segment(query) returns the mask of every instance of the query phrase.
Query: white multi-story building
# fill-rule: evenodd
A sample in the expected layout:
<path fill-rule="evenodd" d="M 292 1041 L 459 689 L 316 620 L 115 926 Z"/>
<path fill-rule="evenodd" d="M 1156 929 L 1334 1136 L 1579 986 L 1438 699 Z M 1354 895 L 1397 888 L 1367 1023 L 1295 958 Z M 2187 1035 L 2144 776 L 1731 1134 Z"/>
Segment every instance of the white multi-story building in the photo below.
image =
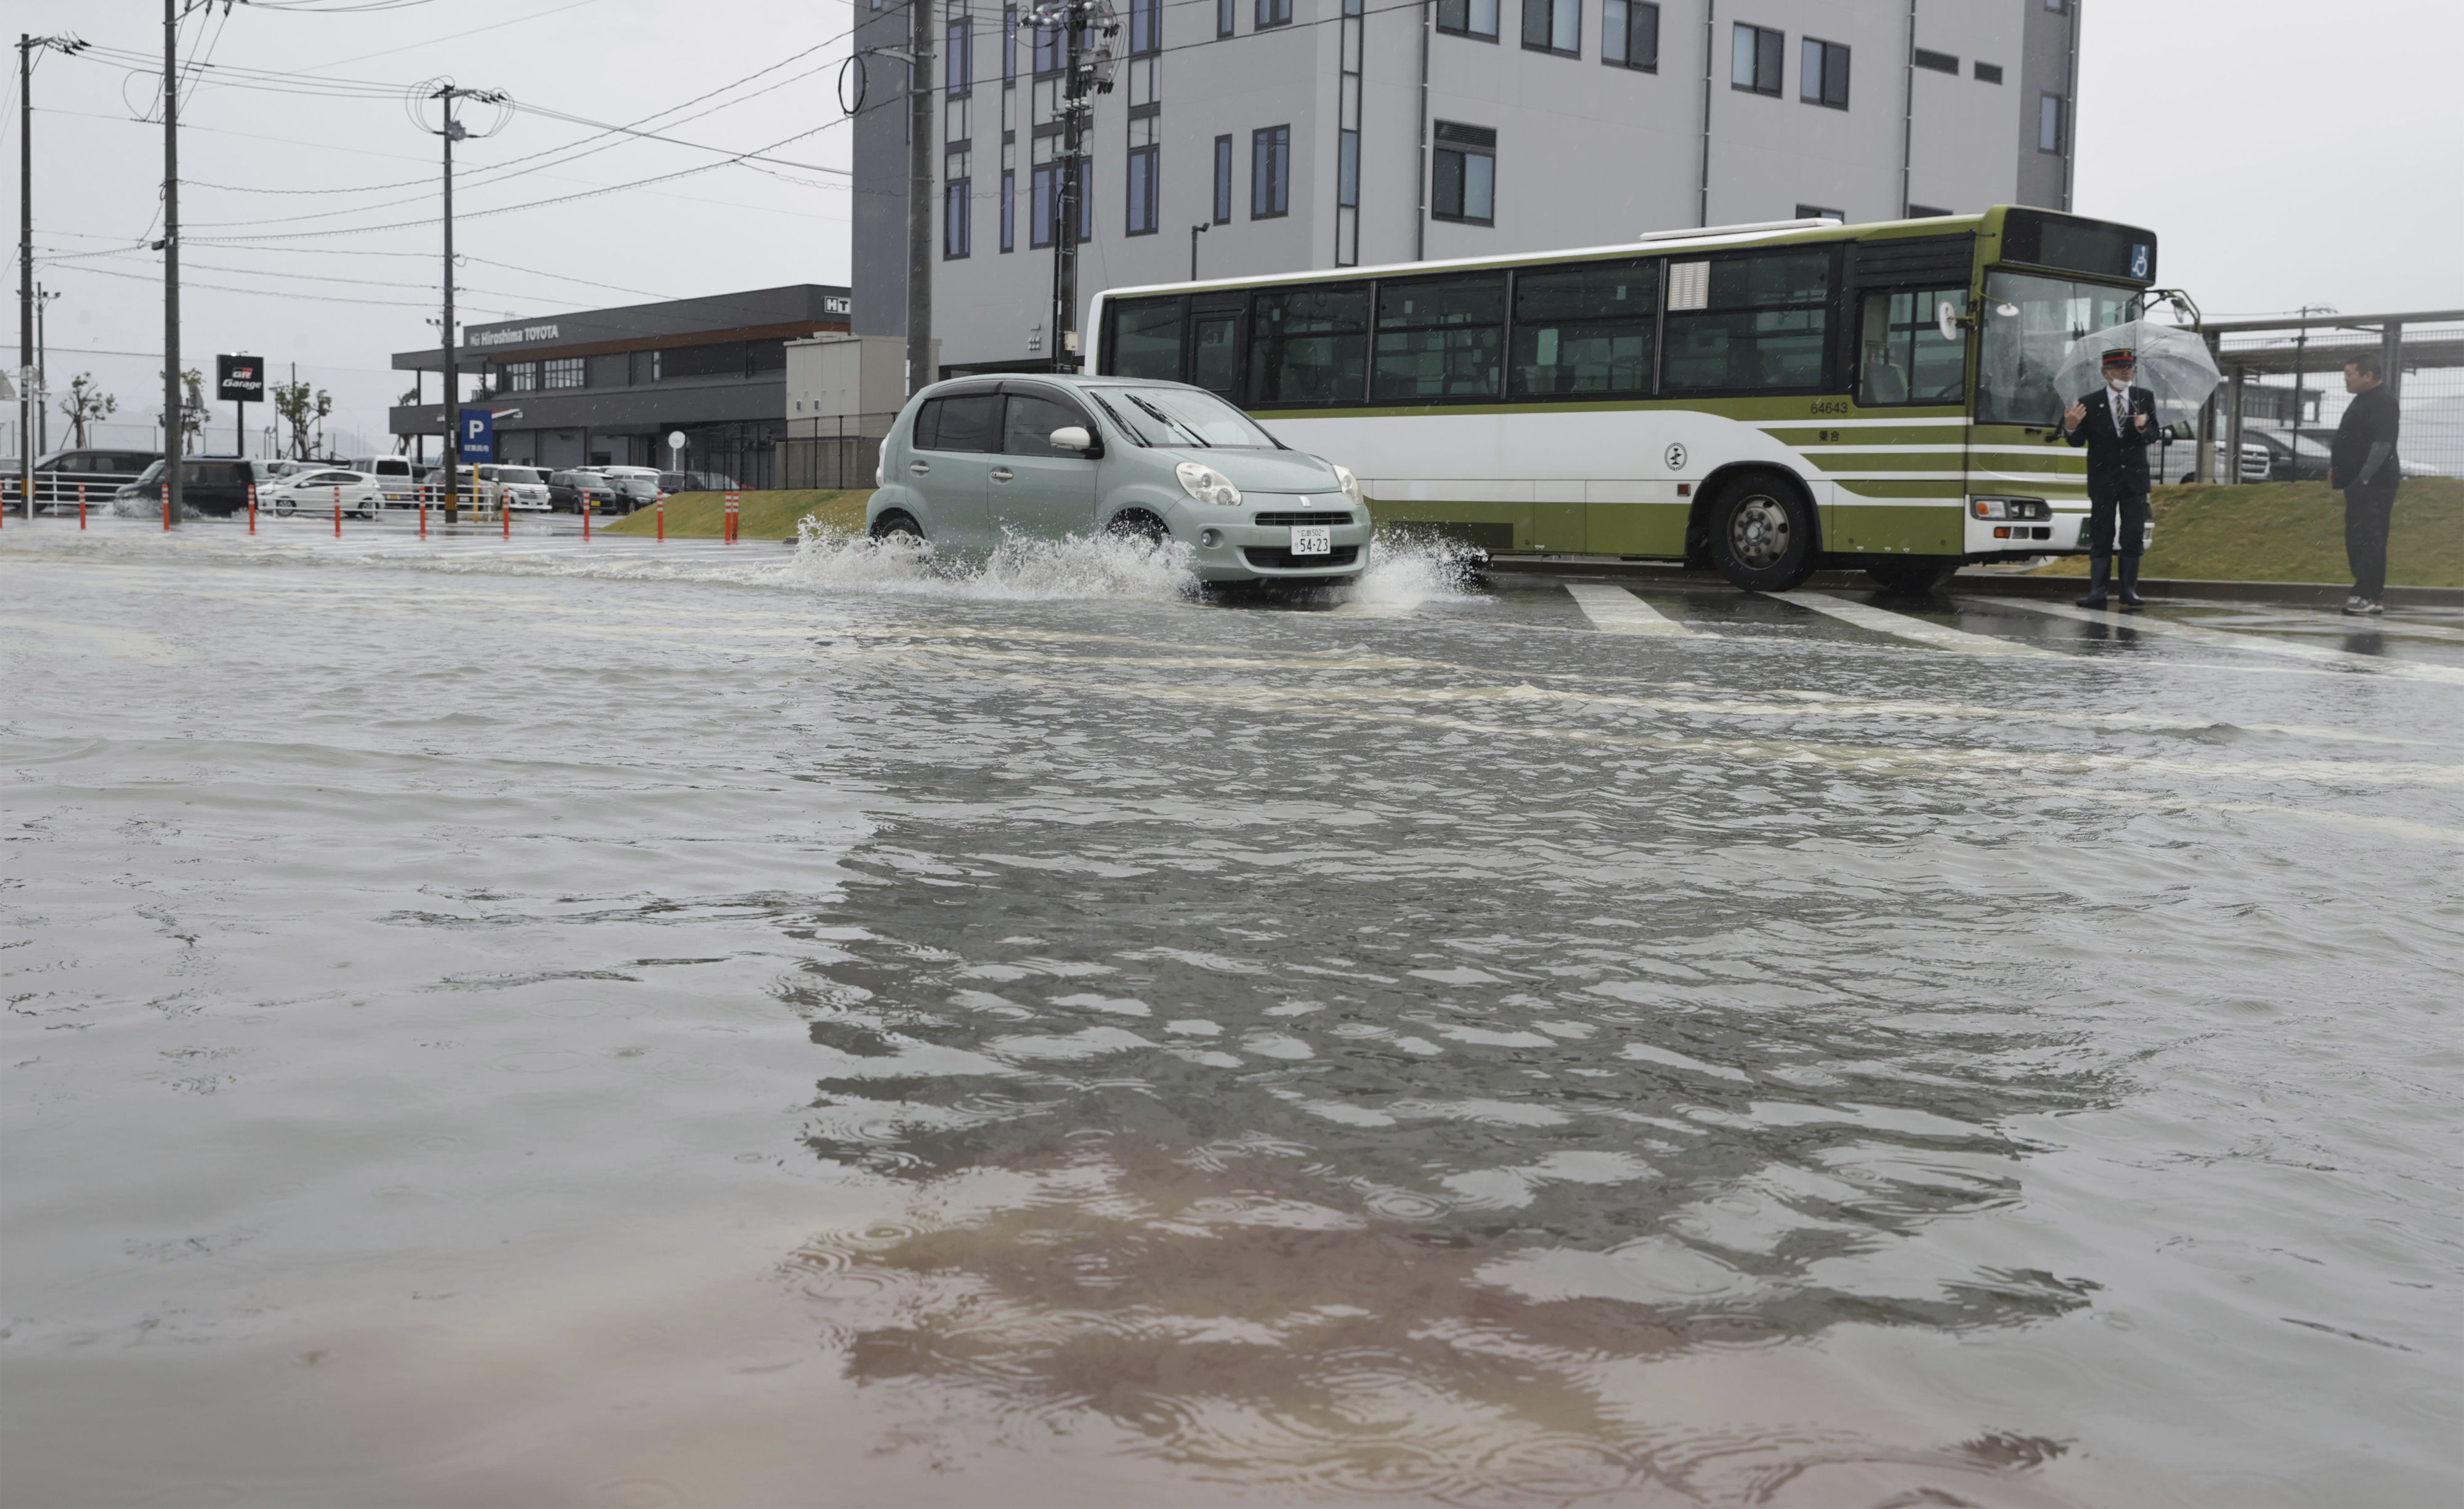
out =
<path fill-rule="evenodd" d="M 1620 243 L 1650 230 L 1828 215 L 1864 221 L 2019 203 L 2069 210 L 2078 0 L 1112 0 L 1122 7 L 1115 90 L 1095 100 L 1079 269 L 1079 291 L 1209 277 Z M 936 8 L 934 326 L 944 372 L 1049 366 L 1060 48 L 1004 0 L 910 0 Z M 872 54 L 874 88 L 855 122 L 852 270 L 856 332 L 895 336 L 905 329 L 910 117 L 902 68 Z M 904 48 L 912 12 L 884 0 L 858 0 L 858 47 Z"/>

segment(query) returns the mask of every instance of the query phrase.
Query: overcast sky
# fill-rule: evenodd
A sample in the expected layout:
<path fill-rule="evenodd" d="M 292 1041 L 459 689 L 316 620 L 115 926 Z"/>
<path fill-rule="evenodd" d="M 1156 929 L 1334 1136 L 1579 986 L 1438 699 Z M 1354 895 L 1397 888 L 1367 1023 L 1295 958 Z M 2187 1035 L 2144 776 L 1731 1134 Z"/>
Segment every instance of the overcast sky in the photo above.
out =
<path fill-rule="evenodd" d="M 383 409 L 407 384 L 385 366 L 390 353 L 434 339 L 437 138 L 412 122 L 404 99 L 412 84 L 442 76 L 589 122 L 627 123 L 669 109 L 646 127 L 727 152 L 765 147 L 805 168 L 720 166 L 722 153 L 597 132 L 592 126 L 524 112 L 456 151 L 464 316 L 471 322 L 801 281 L 846 282 L 847 199 L 847 148 L 836 91 L 847 6 L 762 0 L 283 0 L 191 20 L 182 53 L 233 68 L 313 74 L 346 82 L 324 92 L 196 84 L 182 106 L 185 347 L 190 359 L 244 349 L 334 389 L 343 421 L 382 440 Z M 2346 0 L 2335 8 L 2276 0 L 2083 0 L 2077 210 L 2158 230 L 2166 275 L 2216 315 L 2267 314 L 2317 303 L 2354 313 L 2464 305 L 2456 255 L 2464 120 L 2453 88 L 2464 13 L 2452 0 Z M 158 256 L 137 248 L 158 231 L 161 127 L 143 122 L 158 78 L 100 49 L 161 56 L 159 12 L 128 0 L 11 0 L 10 30 L 81 34 L 98 53 L 40 60 L 33 84 L 38 279 L 57 294 L 48 325 L 54 386 L 89 367 L 120 394 L 127 416 L 150 422 L 161 326 Z M 18 186 L 14 69 L 1 135 L 11 207 Z M 561 203 L 509 208 L 703 168 L 699 172 Z M 375 224 L 401 228 L 341 236 L 297 233 Z M 1920 0 L 1923 5 L 2035 4 L 2037 0 Z M 221 449 L 231 411 L 218 407 L 213 436 Z M 0 326 L 14 362 L 14 311 Z"/>

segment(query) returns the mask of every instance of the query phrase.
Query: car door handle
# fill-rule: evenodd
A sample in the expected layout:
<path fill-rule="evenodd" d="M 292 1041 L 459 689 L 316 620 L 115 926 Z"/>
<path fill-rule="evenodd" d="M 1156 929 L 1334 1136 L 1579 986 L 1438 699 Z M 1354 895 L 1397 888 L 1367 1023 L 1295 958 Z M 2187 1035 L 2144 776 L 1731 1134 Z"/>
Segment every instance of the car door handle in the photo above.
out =
<path fill-rule="evenodd" d="M 918 460 L 911 462 L 910 470 L 912 474 L 921 476 L 929 473 L 931 469 L 929 463 Z"/>
<path fill-rule="evenodd" d="M 1015 473 L 1006 467 L 997 467 L 989 473 L 992 479 L 996 481 L 1005 482 L 1014 479 Z"/>

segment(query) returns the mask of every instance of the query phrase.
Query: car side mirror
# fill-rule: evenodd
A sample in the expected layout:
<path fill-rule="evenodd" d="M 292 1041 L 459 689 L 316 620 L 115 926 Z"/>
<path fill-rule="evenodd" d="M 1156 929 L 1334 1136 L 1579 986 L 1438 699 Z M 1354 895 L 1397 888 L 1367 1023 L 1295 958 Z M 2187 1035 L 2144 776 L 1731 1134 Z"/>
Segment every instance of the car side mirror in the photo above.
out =
<path fill-rule="evenodd" d="M 1058 449 L 1081 453 L 1089 452 L 1094 448 L 1094 438 L 1086 428 L 1079 426 L 1066 426 L 1053 430 L 1047 436 L 1048 443 Z"/>

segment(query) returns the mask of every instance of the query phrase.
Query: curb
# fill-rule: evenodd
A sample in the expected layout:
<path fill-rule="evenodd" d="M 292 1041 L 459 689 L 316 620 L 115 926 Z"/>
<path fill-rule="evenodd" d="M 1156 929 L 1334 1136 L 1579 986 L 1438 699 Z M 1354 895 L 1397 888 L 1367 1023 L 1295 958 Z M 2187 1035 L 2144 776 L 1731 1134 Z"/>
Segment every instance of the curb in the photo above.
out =
<path fill-rule="evenodd" d="M 1691 569 L 1670 563 L 1632 562 L 1614 557 L 1560 556 L 1491 556 L 1485 567 L 1492 575 L 1552 575 L 1638 579 L 1719 589 L 1734 589 L 1718 571 Z M 2349 584 L 2230 581 L 2143 578 L 2139 586 L 2144 595 L 2175 599 L 2277 603 L 2339 609 L 2350 591 Z M 2084 590 L 2084 579 L 2003 573 L 1969 566 L 1941 589 L 1949 594 L 1983 592 L 2008 596 L 2069 598 Z M 2390 606 L 2464 608 L 2464 588 L 2388 586 L 2383 599 Z M 1859 570 L 1822 570 L 1802 584 L 1806 588 L 1878 590 L 1877 584 Z"/>

